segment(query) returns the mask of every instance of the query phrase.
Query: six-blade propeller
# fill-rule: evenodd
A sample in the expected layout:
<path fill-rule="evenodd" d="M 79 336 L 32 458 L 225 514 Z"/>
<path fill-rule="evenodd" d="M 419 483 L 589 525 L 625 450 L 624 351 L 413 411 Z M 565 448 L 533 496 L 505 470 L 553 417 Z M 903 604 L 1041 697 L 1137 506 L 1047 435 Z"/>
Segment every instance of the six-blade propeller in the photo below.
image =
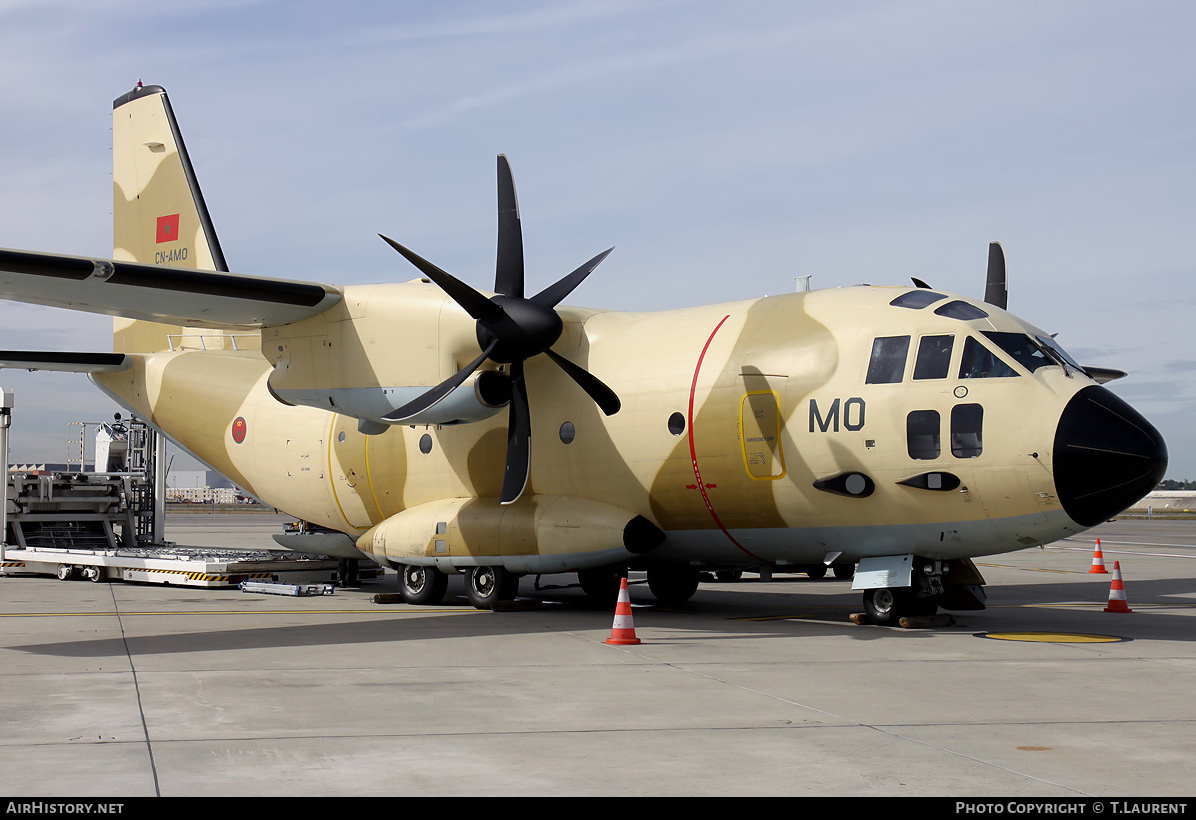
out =
<path fill-rule="evenodd" d="M 453 376 L 384 417 L 391 422 L 401 422 L 435 406 L 469 378 L 487 360 L 509 365 L 511 382 L 506 463 L 501 498 L 503 505 L 516 502 L 528 484 L 530 469 L 531 419 L 523 362 L 543 352 L 586 392 L 606 415 L 613 415 L 621 408 L 617 395 L 595 376 L 550 349 L 563 333 L 563 323 L 555 309 L 614 249 L 608 249 L 531 298 L 524 298 L 524 267 L 522 233 L 516 195 L 510 166 L 505 155 L 498 155 L 498 235 L 494 296 L 489 298 L 386 236 L 381 237 L 476 320 L 476 331 L 481 354 Z"/>

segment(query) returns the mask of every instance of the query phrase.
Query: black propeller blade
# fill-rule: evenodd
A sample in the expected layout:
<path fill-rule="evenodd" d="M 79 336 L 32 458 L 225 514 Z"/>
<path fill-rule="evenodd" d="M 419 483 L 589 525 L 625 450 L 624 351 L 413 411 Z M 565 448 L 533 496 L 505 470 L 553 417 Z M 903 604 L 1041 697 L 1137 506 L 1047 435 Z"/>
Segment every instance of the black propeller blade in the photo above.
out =
<path fill-rule="evenodd" d="M 988 264 L 986 281 L 985 302 L 993 305 L 1002 309 L 1007 309 L 1007 285 L 1005 259 L 1002 247 L 999 242 L 991 242 L 989 246 Z"/>
<path fill-rule="evenodd" d="M 532 298 L 524 298 L 524 262 L 521 225 L 512 174 L 506 156 L 498 155 L 498 240 L 494 297 L 489 298 L 386 236 L 381 237 L 444 291 L 475 320 L 481 354 L 459 372 L 402 407 L 385 416 L 390 421 L 404 421 L 436 405 L 469 378 L 487 359 L 510 366 L 512 395 L 508 410 L 508 442 L 501 503 L 515 503 L 526 488 L 530 474 L 531 416 L 523 362 L 543 352 L 591 398 L 607 416 L 618 412 L 621 405 L 617 395 L 597 377 L 550 349 L 562 334 L 564 325 L 554 308 L 577 287 L 614 248 L 604 251 Z"/>

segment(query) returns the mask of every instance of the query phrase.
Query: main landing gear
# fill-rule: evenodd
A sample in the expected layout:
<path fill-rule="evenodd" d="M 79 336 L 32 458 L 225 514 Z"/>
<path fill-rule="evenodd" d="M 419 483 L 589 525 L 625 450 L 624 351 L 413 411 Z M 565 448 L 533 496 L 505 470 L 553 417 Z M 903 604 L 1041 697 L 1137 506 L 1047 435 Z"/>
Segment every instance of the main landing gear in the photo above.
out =
<path fill-rule="evenodd" d="M 467 569 L 465 575 L 466 596 L 472 605 L 479 609 L 493 609 L 496 602 L 513 600 L 517 596 L 519 577 L 502 567 L 482 566 Z"/>
<path fill-rule="evenodd" d="M 482 566 L 467 568 L 464 572 L 466 596 L 472 605 L 480 609 L 493 609 L 496 603 L 515 599 L 518 592 L 519 576 L 501 567 Z M 406 603 L 423 606 L 440 605 L 447 593 L 448 575 L 432 566 L 402 565 L 399 569 L 398 588 Z"/>
<path fill-rule="evenodd" d="M 407 604 L 426 606 L 436 605 L 442 602 L 447 591 L 448 577 L 434 567 L 410 565 L 399 566 L 399 590 Z"/>

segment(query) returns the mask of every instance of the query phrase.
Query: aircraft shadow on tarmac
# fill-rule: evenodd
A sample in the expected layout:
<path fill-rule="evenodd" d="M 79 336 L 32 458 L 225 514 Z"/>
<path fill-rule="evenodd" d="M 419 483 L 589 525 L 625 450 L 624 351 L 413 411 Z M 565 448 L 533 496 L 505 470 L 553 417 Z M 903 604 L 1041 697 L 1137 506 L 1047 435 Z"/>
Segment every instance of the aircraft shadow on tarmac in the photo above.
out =
<path fill-rule="evenodd" d="M 847 616 L 861 609 L 858 595 L 844 582 L 817 595 L 801 595 L 801 585 L 831 583 L 792 578 L 781 582 L 790 589 L 776 590 L 777 578 L 766 588 L 750 583 L 703 588 L 685 607 L 634 606 L 633 615 L 641 637 L 656 643 L 709 640 L 845 636 L 861 641 L 929 639 L 946 632 L 1044 631 L 1111 634 L 1126 638 L 1189 642 L 1196 634 L 1171 608 L 1189 608 L 1194 587 L 1191 577 L 1127 581 L 1132 615 L 1105 613 L 1110 575 L 1095 575 L 1085 583 L 1069 582 L 989 585 L 989 609 L 979 612 L 954 612 L 954 625 L 927 629 L 905 629 L 854 625 Z M 123 613 L 125 636 L 9 646 L 13 650 L 50 656 L 92 658 L 254 650 L 277 648 L 307 648 L 460 638 L 560 633 L 593 633 L 595 640 L 605 640 L 612 612 L 588 604 L 578 590 L 546 588 L 524 598 L 540 598 L 542 605 L 519 611 L 489 613 L 473 609 L 451 596 L 442 606 L 430 609 L 377 605 L 377 613 L 360 618 L 361 609 L 340 613 L 323 607 L 319 598 L 286 599 L 286 613 L 277 617 L 293 617 L 307 607 L 322 622 L 192 631 L 196 620 L 228 617 L 227 613 L 153 614 L 157 626 L 177 621 L 180 631 L 146 635 L 135 634 L 142 615 Z M 246 610 L 241 617 L 275 618 L 273 613 Z M 372 587 L 361 590 L 363 607 L 368 602 Z"/>

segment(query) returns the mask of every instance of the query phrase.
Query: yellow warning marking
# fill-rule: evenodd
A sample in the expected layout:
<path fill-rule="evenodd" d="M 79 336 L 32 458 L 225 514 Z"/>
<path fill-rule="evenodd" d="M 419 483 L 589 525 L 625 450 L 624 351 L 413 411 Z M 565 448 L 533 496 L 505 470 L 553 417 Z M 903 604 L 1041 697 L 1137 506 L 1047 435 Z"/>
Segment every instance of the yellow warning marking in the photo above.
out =
<path fill-rule="evenodd" d="M 976 636 L 990 639 L 1026 642 L 1069 643 L 1098 643 L 1121 642 L 1129 639 L 1121 637 L 1108 635 L 1073 633 L 1035 632 L 1006 632 L 1004 633 L 980 633 Z"/>
<path fill-rule="evenodd" d="M 488 613 L 488 610 L 479 610 L 475 608 L 438 608 L 402 609 L 288 610 L 225 610 L 203 611 L 87 612 L 0 613 L 0 618 L 51 617 L 124 617 L 145 616 L 149 617 L 213 615 L 333 615 L 366 614 L 379 615 Z"/>

